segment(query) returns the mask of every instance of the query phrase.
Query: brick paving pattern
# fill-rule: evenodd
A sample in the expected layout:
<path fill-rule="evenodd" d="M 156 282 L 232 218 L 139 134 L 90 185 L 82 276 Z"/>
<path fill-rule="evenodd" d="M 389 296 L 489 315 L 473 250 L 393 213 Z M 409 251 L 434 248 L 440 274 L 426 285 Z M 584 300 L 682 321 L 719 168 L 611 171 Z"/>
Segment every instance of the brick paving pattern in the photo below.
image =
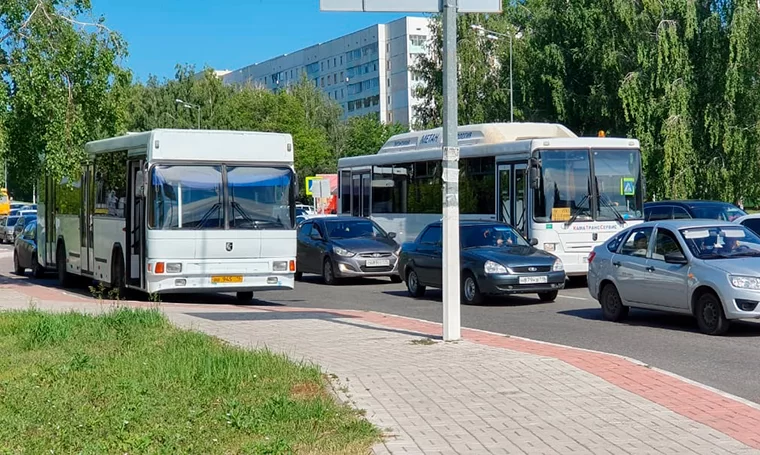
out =
<path fill-rule="evenodd" d="M 473 330 L 464 330 L 465 341 L 444 343 L 429 337 L 441 332 L 438 324 L 375 313 L 348 311 L 323 311 L 278 307 L 240 307 L 228 305 L 167 304 L 160 306 L 174 323 L 184 327 L 200 330 L 246 348 L 265 348 L 320 365 L 327 372 L 336 376 L 335 387 L 339 397 L 366 411 L 367 418 L 389 434 L 385 441 L 373 449 L 379 454 L 760 454 L 760 409 L 615 356 L 501 336 Z M 99 305 L 88 299 L 46 288 L 22 285 L 0 280 L 0 308 L 27 308 L 32 297 L 38 308 L 49 310 L 103 311 L 111 305 Z"/>

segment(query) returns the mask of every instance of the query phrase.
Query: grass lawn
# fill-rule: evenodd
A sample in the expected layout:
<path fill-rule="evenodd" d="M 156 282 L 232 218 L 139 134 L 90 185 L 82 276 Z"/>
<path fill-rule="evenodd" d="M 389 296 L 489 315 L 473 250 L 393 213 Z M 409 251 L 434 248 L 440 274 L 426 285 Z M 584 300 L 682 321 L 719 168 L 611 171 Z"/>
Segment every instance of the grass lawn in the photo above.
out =
<path fill-rule="evenodd" d="M 318 368 L 298 365 L 270 352 L 240 350 L 206 335 L 173 328 L 159 311 L 120 309 L 95 317 L 72 313 L 55 315 L 36 311 L 0 312 L 0 453 L 54 454 L 157 453 L 354 454 L 367 453 L 372 444 L 378 441 L 381 433 L 356 412 L 334 401 L 325 388 L 325 381 Z"/>

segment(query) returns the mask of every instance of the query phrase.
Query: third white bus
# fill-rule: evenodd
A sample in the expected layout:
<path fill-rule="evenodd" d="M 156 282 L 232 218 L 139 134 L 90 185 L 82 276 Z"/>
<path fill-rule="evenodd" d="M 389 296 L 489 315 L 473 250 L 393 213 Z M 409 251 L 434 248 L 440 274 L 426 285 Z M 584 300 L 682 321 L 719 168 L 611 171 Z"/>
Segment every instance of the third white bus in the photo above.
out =
<path fill-rule="evenodd" d="M 497 123 L 460 126 L 458 132 L 460 152 L 459 201 L 461 218 L 498 220 L 511 224 L 529 239 L 535 239 L 537 246 L 561 258 L 568 276 L 585 275 L 588 269 L 587 258 L 592 249 L 626 226 L 642 222 L 645 186 L 642 173 L 639 140 L 625 138 L 579 137 L 562 125 L 541 123 Z M 396 232 L 401 242 L 413 240 L 427 224 L 441 219 L 442 207 L 441 159 L 442 155 L 442 128 L 396 135 L 390 138 L 377 154 L 339 159 L 339 212 L 372 218 L 386 230 Z"/>

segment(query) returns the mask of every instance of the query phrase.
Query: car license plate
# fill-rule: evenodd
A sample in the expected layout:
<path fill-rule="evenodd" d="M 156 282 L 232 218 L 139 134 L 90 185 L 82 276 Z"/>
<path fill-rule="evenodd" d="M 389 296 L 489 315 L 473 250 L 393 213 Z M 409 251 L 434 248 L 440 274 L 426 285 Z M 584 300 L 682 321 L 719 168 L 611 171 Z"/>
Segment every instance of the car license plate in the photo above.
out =
<path fill-rule="evenodd" d="M 211 281 L 211 282 L 215 284 L 226 283 L 239 283 L 243 282 L 243 277 L 241 276 L 212 276 Z"/>
<path fill-rule="evenodd" d="M 519 284 L 538 284 L 547 283 L 547 276 L 523 276 L 519 277 Z"/>
<path fill-rule="evenodd" d="M 369 267 L 378 267 L 389 266 L 390 264 L 390 260 L 388 259 L 367 259 L 366 262 L 366 266 Z"/>

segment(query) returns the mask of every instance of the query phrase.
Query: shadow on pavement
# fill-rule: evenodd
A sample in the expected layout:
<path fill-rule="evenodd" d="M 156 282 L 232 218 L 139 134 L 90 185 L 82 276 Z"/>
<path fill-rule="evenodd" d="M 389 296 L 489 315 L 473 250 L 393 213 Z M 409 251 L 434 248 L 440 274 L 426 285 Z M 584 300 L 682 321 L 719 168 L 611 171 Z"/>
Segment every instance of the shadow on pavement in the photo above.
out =
<path fill-rule="evenodd" d="M 394 284 L 388 278 L 380 277 L 375 278 L 348 278 L 340 279 L 334 287 L 346 286 L 351 285 L 355 286 L 386 285 Z M 331 287 L 324 284 L 322 278 L 318 275 L 304 275 L 299 282 L 321 285 L 327 287 Z M 404 286 L 401 284 L 395 284 L 398 286 Z"/>
<path fill-rule="evenodd" d="M 638 309 L 631 309 L 628 317 L 622 323 L 607 322 L 604 318 L 600 308 L 586 308 L 561 311 L 558 314 L 571 316 L 586 320 L 603 321 L 609 324 L 620 324 L 628 326 L 654 328 L 701 334 L 695 318 L 690 316 Z M 734 321 L 726 335 L 730 337 L 760 337 L 760 324 L 746 321 Z"/>
<path fill-rule="evenodd" d="M 462 305 L 465 306 L 490 307 L 517 307 L 521 306 L 553 304 L 542 302 L 533 294 L 527 294 L 523 295 L 502 296 L 490 297 L 486 297 L 481 305 Z M 442 303 L 442 292 L 437 289 L 432 289 L 427 291 L 422 298 L 412 298 L 406 290 L 383 291 L 383 294 L 396 297 L 403 297 L 417 301 Z"/>
<path fill-rule="evenodd" d="M 382 327 L 349 321 L 357 317 L 326 311 L 282 312 L 274 311 L 268 312 L 265 311 L 261 312 L 184 312 L 187 315 L 217 322 L 262 321 L 307 320 L 320 320 L 349 326 L 367 330 L 392 333 L 435 339 L 440 339 L 440 336 L 430 336 L 429 334 L 385 327 Z"/>

